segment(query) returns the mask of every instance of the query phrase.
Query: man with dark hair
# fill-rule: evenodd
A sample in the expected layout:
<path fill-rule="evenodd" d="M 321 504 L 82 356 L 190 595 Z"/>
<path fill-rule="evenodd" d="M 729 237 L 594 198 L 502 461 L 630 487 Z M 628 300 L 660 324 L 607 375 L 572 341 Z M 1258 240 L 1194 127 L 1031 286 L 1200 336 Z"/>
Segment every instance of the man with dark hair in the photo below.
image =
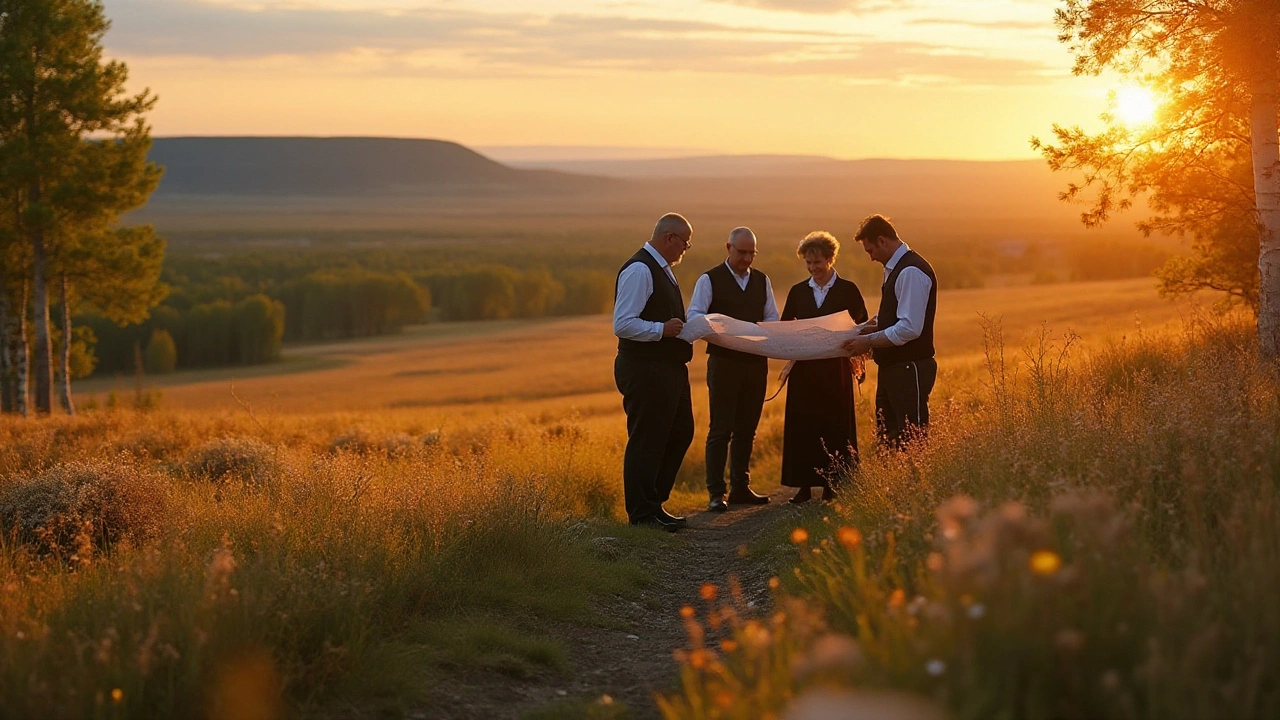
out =
<path fill-rule="evenodd" d="M 855 237 L 871 259 L 884 265 L 885 275 L 879 311 L 858 337 L 844 343 L 843 348 L 855 356 L 871 352 L 879 370 L 876 398 L 877 429 L 882 441 L 891 446 L 899 446 L 910 437 L 910 427 L 924 429 L 929 421 L 928 399 L 936 381 L 937 371 L 933 339 L 937 299 L 937 279 L 929 263 L 900 239 L 896 230 L 885 216 L 873 215 L 863 221 Z"/>
<path fill-rule="evenodd" d="M 684 518 L 669 515 L 661 505 L 669 499 L 680 466 L 695 434 L 687 366 L 692 357 L 692 344 L 678 338 L 686 319 L 683 299 L 672 269 L 691 245 L 692 227 L 685 218 L 672 212 L 659 219 L 649 241 L 623 265 L 617 278 L 613 324 L 619 343 L 615 366 L 615 382 L 622 395 L 629 439 L 624 454 L 623 478 L 626 510 L 631 524 L 649 526 L 675 533 L 684 523 Z"/>
<path fill-rule="evenodd" d="M 710 404 L 710 425 L 706 442 L 706 485 L 710 497 L 708 510 L 725 511 L 729 506 L 767 504 L 770 498 L 755 493 L 749 486 L 749 468 L 754 439 L 761 415 L 767 387 L 768 361 L 767 357 L 731 350 L 708 342 L 707 380 Z M 748 322 L 776 321 L 779 317 L 770 281 L 766 275 L 750 268 L 757 254 L 757 240 L 750 228 L 738 227 L 731 232 L 726 243 L 727 260 L 698 277 L 688 310 L 689 320 L 708 313 L 717 313 Z M 729 466 L 729 483 L 727 489 L 724 476 L 727 459 Z"/>

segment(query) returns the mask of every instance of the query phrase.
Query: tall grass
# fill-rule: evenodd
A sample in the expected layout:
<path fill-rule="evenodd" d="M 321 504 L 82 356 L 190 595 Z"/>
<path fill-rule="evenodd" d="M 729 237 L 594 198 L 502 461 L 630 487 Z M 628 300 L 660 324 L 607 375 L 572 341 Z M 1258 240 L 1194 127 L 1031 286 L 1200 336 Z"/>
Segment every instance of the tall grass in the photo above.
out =
<path fill-rule="evenodd" d="M 791 712 L 800 718 L 816 704 L 828 709 L 880 699 L 879 717 L 916 717 L 921 699 L 959 718 L 1276 717 L 1280 712 L 1280 385 L 1275 366 L 1260 363 L 1248 329 L 1228 325 L 1136 336 L 1080 358 L 1071 341 L 1042 334 L 1020 354 L 1006 352 L 997 327 L 989 327 L 988 372 L 983 390 L 939 413 L 929 434 L 906 452 L 868 456 L 836 506 L 808 513 L 775 540 L 795 547 L 794 568 L 779 579 L 779 611 L 771 618 L 753 618 L 732 601 L 689 610 L 694 648 L 684 657 L 681 692 L 662 701 L 669 718 L 753 718 Z"/>
<path fill-rule="evenodd" d="M 620 495 L 612 443 L 593 437 L 569 421 L 547 424 L 515 419 L 445 435 L 410 427 L 391 431 L 372 420 L 355 427 L 339 419 L 278 419 L 268 427 L 242 417 L 205 417 L 116 411 L 36 423 L 0 422 L 0 717 L 271 717 L 288 707 L 317 713 L 345 707 L 345 714 L 428 703 L 445 667 L 520 675 L 564 672 L 564 653 L 540 631 L 554 621 L 591 622 L 593 598 L 634 588 L 646 577 L 635 562 L 596 550 L 591 538 L 613 527 L 591 521 L 615 516 Z"/>

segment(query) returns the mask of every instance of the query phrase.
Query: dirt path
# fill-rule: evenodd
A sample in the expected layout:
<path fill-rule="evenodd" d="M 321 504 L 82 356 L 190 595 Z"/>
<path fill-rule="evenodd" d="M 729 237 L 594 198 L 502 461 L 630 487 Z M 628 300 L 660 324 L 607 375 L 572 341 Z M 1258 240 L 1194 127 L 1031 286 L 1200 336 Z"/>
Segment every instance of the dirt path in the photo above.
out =
<path fill-rule="evenodd" d="M 738 578 L 746 601 L 755 608 L 766 609 L 772 598 L 767 587 L 771 569 L 759 558 L 744 557 L 743 548 L 750 545 L 762 530 L 793 510 L 785 501 L 786 493 L 775 493 L 769 505 L 718 513 L 698 513 L 688 516 L 688 525 L 650 559 L 655 579 L 635 597 L 615 599 L 600 610 L 620 628 L 574 627 L 557 632 L 568 648 L 572 673 L 566 678 L 542 678 L 510 682 L 499 688 L 486 681 L 460 692 L 453 702 L 429 712 L 410 713 L 408 718 L 515 718 L 574 699 L 598 699 L 605 695 L 626 706 L 628 719 L 647 720 L 660 717 L 653 695 L 674 690 L 679 670 L 672 651 L 686 646 L 686 634 L 679 610 L 684 606 L 705 607 L 698 593 L 707 582 L 726 589 L 730 576 Z M 567 703 L 565 717 L 574 716 Z"/>
<path fill-rule="evenodd" d="M 790 509 L 783 496 L 775 496 L 769 505 L 720 513 L 699 513 L 688 516 L 688 526 L 677 535 L 680 542 L 655 559 L 655 582 L 645 588 L 638 599 L 622 602 L 603 611 L 628 623 L 630 631 L 599 630 L 582 635 L 571 649 L 576 670 L 569 695 L 609 695 L 626 704 L 630 718 L 659 718 L 653 694 L 673 690 L 678 670 L 672 651 L 686 646 L 686 631 L 679 613 L 683 606 L 705 607 L 698 593 L 704 584 L 711 583 L 726 589 L 730 576 L 736 576 L 749 603 L 758 608 L 772 601 L 767 585 L 771 570 L 758 559 L 743 556 L 742 550 L 756 539 L 759 532 Z"/>

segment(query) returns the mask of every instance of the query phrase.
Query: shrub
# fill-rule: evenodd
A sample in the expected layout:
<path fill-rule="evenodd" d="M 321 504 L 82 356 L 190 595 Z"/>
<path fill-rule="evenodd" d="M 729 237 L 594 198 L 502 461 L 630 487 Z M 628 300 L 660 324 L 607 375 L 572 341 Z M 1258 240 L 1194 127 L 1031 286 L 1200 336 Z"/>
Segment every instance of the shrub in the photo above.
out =
<path fill-rule="evenodd" d="M 243 437 L 226 437 L 209 442 L 190 451 L 186 463 L 186 469 L 189 475 L 219 481 L 231 478 L 253 484 L 261 484 L 280 474 L 281 468 L 276 449 L 256 439 Z"/>
<path fill-rule="evenodd" d="M 149 374 L 161 374 L 173 372 L 177 362 L 177 351 L 175 343 L 169 333 L 164 330 L 158 329 L 153 331 L 144 353 L 144 369 Z"/>
<path fill-rule="evenodd" d="M 8 534 L 15 534 L 21 541 L 36 545 L 41 552 L 73 556 L 92 547 L 105 549 L 123 539 L 138 542 L 154 536 L 165 513 L 167 498 L 163 477 L 120 460 L 112 461 L 76 461 L 56 466 L 40 475 L 7 485 L 0 497 L 0 527 Z"/>
<path fill-rule="evenodd" d="M 334 452 L 350 452 L 360 454 L 384 454 L 390 457 L 402 457 L 416 447 L 415 439 L 403 432 L 385 436 L 377 436 L 362 428 L 353 428 L 336 437 L 329 448 Z"/>

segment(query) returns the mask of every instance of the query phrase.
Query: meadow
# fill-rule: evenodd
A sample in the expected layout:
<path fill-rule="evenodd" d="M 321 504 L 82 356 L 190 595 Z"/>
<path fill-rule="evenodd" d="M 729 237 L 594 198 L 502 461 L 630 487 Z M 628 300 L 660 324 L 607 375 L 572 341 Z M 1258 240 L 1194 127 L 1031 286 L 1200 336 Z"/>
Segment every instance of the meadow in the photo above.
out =
<path fill-rule="evenodd" d="M 606 317 L 422 326 L 398 336 L 289 347 L 281 364 L 147 377 L 148 409 L 131 410 L 134 377 L 80 383 L 80 417 L 0 422 L 0 521 L 9 529 L 0 546 L 0 717 L 311 716 L 540 717 L 623 716 L 621 705 L 567 704 L 557 693 L 580 669 L 568 636 L 623 627 L 604 607 L 636 598 L 664 571 L 653 562 L 683 541 L 620 526 L 622 417 L 610 374 L 614 346 Z M 899 688 L 968 716 L 1130 716 L 1151 707 L 1155 695 L 1188 679 L 1186 642 L 1209 643 L 1214 677 L 1266 671 L 1273 619 L 1256 584 L 1240 599 L 1212 582 L 1267 582 L 1266 555 L 1229 560 L 1214 535 L 1231 531 L 1264 550 L 1274 537 L 1254 534 L 1271 501 L 1231 452 L 1245 452 L 1273 480 L 1274 387 L 1247 364 L 1247 343 L 1192 307 L 1158 300 L 1150 280 L 946 291 L 941 298 L 938 430 L 911 456 L 873 456 L 838 508 L 778 515 L 750 552 L 779 575 L 775 615 L 755 618 L 747 608 L 698 607 L 680 685 L 662 700 L 667 717 L 756 717 L 816 688 Z M 705 354 L 691 364 L 699 435 L 687 456 L 674 506 L 683 511 L 701 506 Z M 776 488 L 782 404 L 767 405 L 754 466 L 760 490 Z M 1068 510 L 1125 526 L 1125 552 L 1102 553 L 1110 536 L 1058 528 Z M 973 560 L 981 581 L 946 574 L 965 552 L 985 551 L 1001 532 L 1020 539 L 1007 556 Z M 1058 638 L 1082 638 L 1071 684 L 1058 685 Z M 1151 690 L 1137 686 L 1152 643 L 1171 647 Z M 964 533 L 942 544 L 938 506 L 962 509 Z M 1265 680 L 1238 689 L 1242 711 L 1270 707 Z M 926 624 L 926 613 L 973 613 L 976 605 L 990 624 Z M 1035 349 L 1070 331 L 1081 337 L 1067 361 Z M 1060 563 L 1047 578 L 1016 566 L 1044 551 Z M 1100 695 L 1069 703 L 1090 682 L 1118 688 L 1127 705 Z M 1085 666 L 1115 651 L 1114 676 L 1086 677 Z M 997 317 L 1007 346 L 1003 364 L 988 355 Z M 1024 666 L 1026 679 L 1005 688 L 1003 662 Z M 1156 591 L 1200 576 L 1198 595 Z M 1057 598 L 1041 586 L 1071 576 L 1071 593 Z M 1167 633 L 1155 605 L 1179 601 Z M 874 376 L 860 398 L 861 417 L 869 418 Z M 1260 624 L 1240 626 L 1237 602 Z M 1187 478 L 1203 478 L 1203 487 L 1176 491 Z"/>
<path fill-rule="evenodd" d="M 682 654 L 682 689 L 662 700 L 666 718 L 855 717 L 904 718 L 1273 718 L 1279 710 L 1280 610 L 1272 596 L 1280 581 L 1280 387 L 1275 365 L 1259 364 L 1251 323 L 1206 318 L 1179 331 L 1147 332 L 1087 353 L 1050 334 L 1018 353 L 1005 346 L 999 326 L 989 327 L 986 377 L 970 402 L 944 409 L 928 435 L 904 453 L 878 453 L 867 459 L 834 506 L 804 513 L 760 543 L 793 548 L 772 581 L 779 601 L 771 614 L 752 613 L 735 599 L 687 607 L 691 648 Z"/>

